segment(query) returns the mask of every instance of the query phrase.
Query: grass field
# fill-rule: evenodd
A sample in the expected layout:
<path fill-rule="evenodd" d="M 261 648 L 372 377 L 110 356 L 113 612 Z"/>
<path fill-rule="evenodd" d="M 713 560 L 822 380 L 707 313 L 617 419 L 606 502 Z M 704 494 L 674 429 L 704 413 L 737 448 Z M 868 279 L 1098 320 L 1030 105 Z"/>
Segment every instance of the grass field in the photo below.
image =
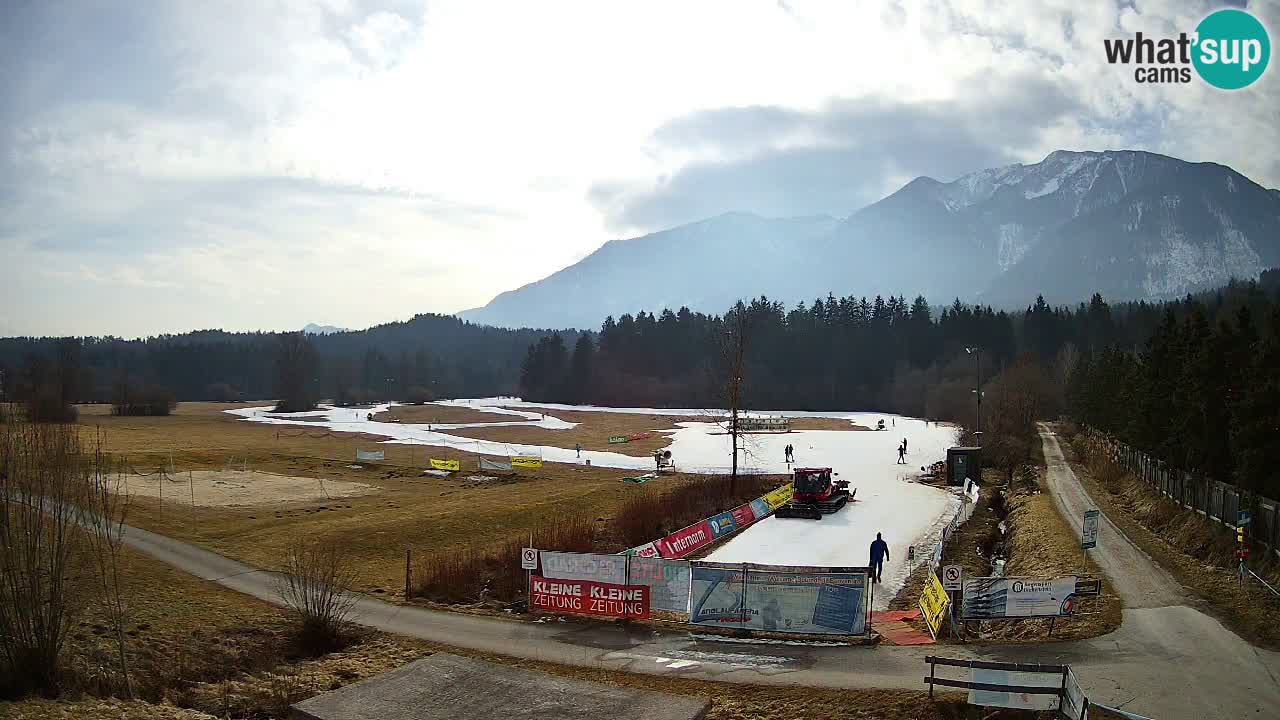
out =
<path fill-rule="evenodd" d="M 32 699 L 0 703 L 0 719 L 17 720 L 56 718 L 67 720 L 192 720 L 284 717 L 288 704 L 367 678 L 433 652 L 448 652 L 580 679 L 709 699 L 712 720 L 883 718 L 887 720 L 985 718 L 1033 718 L 1033 714 L 1014 713 L 991 715 L 992 709 L 967 707 L 961 695 L 940 693 L 935 701 L 923 691 L 842 690 L 729 684 L 570 667 L 484 654 L 371 632 L 360 633 L 351 647 L 319 657 L 299 656 L 292 643 L 293 622 L 284 611 L 172 569 L 143 555 L 127 551 L 123 561 L 128 610 L 128 653 L 137 700 L 98 697 L 86 686 L 59 700 Z M 105 628 L 106 618 L 91 608 L 69 644 L 71 666 L 99 674 L 113 665 L 114 646 Z"/>
<path fill-rule="evenodd" d="M 468 481 L 469 470 L 445 479 L 421 474 L 428 457 L 460 460 L 465 468 L 475 468 L 475 456 L 446 449 L 381 444 L 388 461 L 352 467 L 356 448 L 373 449 L 374 437 L 350 433 L 330 433 L 263 425 L 238 419 L 222 411 L 239 405 L 215 403 L 182 403 L 169 417 L 112 417 L 103 405 L 83 407 L 80 421 L 88 434 L 98 432 L 106 451 L 126 457 L 132 467 L 143 474 L 173 468 L 166 482 L 163 505 L 155 493 L 134 495 L 128 513 L 129 523 L 195 543 L 257 566 L 277 568 L 283 549 L 299 537 L 341 542 L 360 564 L 362 590 L 386 597 L 403 596 L 405 550 L 412 550 L 415 556 L 465 547 L 496 545 L 573 510 L 606 520 L 625 499 L 648 488 L 620 481 L 628 471 L 550 463 L 538 470 L 523 470 L 499 482 Z M 196 507 L 191 507 L 188 471 L 224 471 L 229 467 L 315 480 L 315 491 L 294 501 L 281 500 L 269 506 L 201 507 L 198 486 Z M 368 494 L 332 499 L 315 494 L 328 482 L 355 482 L 373 488 Z M 673 475 L 658 483 L 698 482 L 697 476 Z"/>

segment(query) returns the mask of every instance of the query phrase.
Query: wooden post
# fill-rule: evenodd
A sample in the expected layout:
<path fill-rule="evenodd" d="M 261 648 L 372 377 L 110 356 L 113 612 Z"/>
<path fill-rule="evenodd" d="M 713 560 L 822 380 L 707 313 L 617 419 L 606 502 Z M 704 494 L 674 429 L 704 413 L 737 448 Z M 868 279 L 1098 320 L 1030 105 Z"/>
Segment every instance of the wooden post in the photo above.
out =
<path fill-rule="evenodd" d="M 929 697 L 933 699 L 934 693 L 934 686 L 933 682 L 935 678 L 935 667 L 934 656 L 927 657 L 930 665 L 929 688 Z"/>
<path fill-rule="evenodd" d="M 410 600 L 412 596 L 411 593 L 411 549 L 406 547 L 405 580 L 405 597 L 406 601 Z"/>
<path fill-rule="evenodd" d="M 1048 637 L 1052 637 L 1053 630 L 1056 619 L 1056 617 L 1051 617 L 1050 620 L 1051 620 L 1050 625 L 1048 631 Z"/>

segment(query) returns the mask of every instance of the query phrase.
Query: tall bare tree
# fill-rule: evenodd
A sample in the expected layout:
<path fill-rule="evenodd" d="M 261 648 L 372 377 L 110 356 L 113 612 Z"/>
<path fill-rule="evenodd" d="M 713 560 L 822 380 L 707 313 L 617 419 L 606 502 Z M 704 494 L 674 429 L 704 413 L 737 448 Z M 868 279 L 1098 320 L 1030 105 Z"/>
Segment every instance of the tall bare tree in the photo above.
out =
<path fill-rule="evenodd" d="M 743 394 L 746 371 L 746 354 L 750 331 L 750 319 L 747 307 L 741 300 L 724 316 L 724 335 L 721 345 L 721 396 L 728 413 L 726 420 L 726 430 L 730 436 L 732 449 L 731 470 L 731 491 L 736 492 L 737 487 L 741 429 L 740 419 L 743 408 Z"/>

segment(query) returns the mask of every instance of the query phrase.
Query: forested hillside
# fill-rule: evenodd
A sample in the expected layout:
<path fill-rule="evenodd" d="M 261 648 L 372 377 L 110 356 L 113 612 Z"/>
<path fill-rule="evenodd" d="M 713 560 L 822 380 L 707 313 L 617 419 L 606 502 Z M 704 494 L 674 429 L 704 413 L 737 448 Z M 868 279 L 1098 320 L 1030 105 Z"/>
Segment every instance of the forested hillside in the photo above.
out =
<path fill-rule="evenodd" d="M 234 333 L 210 330 L 132 340 L 113 338 L 0 338 L 0 370 L 5 398 L 17 399 L 43 385 L 55 384 L 67 402 L 107 402 L 115 399 L 117 386 L 126 380 L 163 386 L 180 400 L 272 399 L 277 392 L 275 363 L 279 333 Z M 312 381 L 317 396 L 353 400 L 404 398 L 410 388 L 421 387 L 440 397 L 515 393 L 520 363 L 528 346 L 547 331 L 500 329 L 469 324 L 451 316 L 421 315 L 404 322 L 389 323 L 365 330 L 310 336 L 318 355 L 318 371 Z"/>

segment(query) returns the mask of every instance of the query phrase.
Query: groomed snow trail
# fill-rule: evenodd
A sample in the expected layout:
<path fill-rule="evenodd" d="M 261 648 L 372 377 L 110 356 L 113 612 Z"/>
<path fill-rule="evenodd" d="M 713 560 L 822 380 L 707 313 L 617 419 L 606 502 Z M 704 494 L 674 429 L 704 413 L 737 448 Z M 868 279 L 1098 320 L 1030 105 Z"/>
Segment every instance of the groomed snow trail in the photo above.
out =
<path fill-rule="evenodd" d="M 885 565 L 882 585 L 876 588 L 874 607 L 882 610 L 930 550 L 941 529 L 961 503 L 958 494 L 911 482 L 922 466 L 945 457 L 947 448 L 956 442 L 956 429 L 896 415 L 846 412 L 769 411 L 772 416 L 844 418 L 863 427 L 874 427 L 884 419 L 886 431 L 805 430 L 781 434 L 751 434 L 743 436 L 744 451 L 739 460 L 742 472 L 788 474 L 793 467 L 831 467 L 857 491 L 855 503 L 819 521 L 769 518 L 746 529 L 708 557 L 714 561 L 796 565 L 866 566 L 870 545 L 878 531 L 890 546 L 890 561 Z M 323 407 L 316 411 L 288 414 L 271 412 L 269 408 L 247 408 L 227 411 L 249 421 L 383 435 L 392 443 L 445 447 L 476 454 L 538 456 L 549 462 L 580 464 L 588 460 L 596 467 L 646 471 L 654 469 L 652 459 L 602 451 L 582 451 L 580 459 L 573 449 L 478 440 L 447 434 L 452 429 L 493 426 L 535 426 L 558 431 L 576 426 L 553 416 L 557 410 L 697 417 L 709 415 L 706 409 L 620 408 L 527 403 L 511 397 L 443 401 L 438 404 L 495 413 L 494 423 L 434 424 L 430 425 L 368 421 L 367 416 L 387 410 L 390 404 L 361 409 Z M 670 431 L 672 456 L 681 471 L 716 474 L 730 472 L 731 438 L 713 423 L 688 421 Z M 898 464 L 896 449 L 905 437 L 908 443 L 907 464 Z M 795 449 L 796 465 L 785 464 L 783 448 L 790 443 Z M 906 561 L 911 544 L 918 548 L 915 563 Z"/>

